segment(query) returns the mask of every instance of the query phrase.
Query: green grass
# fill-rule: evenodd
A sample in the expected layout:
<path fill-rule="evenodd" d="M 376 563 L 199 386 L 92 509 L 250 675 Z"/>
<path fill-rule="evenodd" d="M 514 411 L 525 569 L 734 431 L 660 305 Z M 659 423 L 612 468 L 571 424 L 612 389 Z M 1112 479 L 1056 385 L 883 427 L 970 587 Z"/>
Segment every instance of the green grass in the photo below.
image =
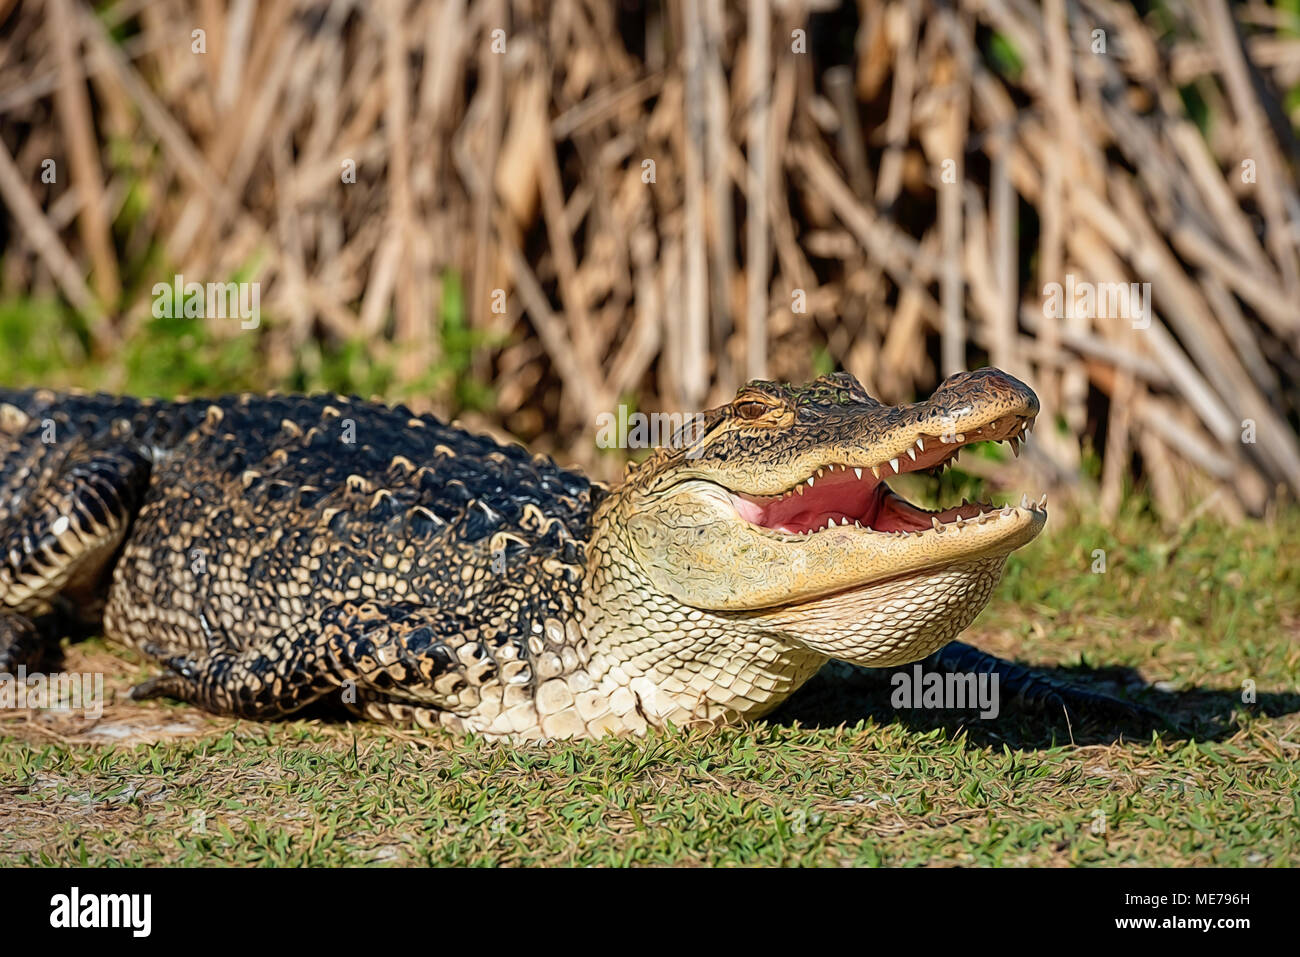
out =
<path fill-rule="evenodd" d="M 895 712 L 885 682 L 852 668 L 821 676 L 773 718 L 750 727 L 568 745 L 514 746 L 321 719 L 262 724 L 213 719 L 175 704 L 112 704 L 104 720 L 192 724 L 198 733 L 137 744 L 91 743 L 85 728 L 27 717 L 0 717 L 0 863 L 40 865 L 642 864 L 1287 865 L 1300 861 L 1300 647 L 1300 511 L 1232 530 L 1206 521 L 1171 539 L 1136 511 L 1111 528 L 1055 513 L 1043 538 L 1013 558 L 996 598 L 968 634 L 987 649 L 1111 690 L 1133 691 L 1177 720 L 1180 731 L 1067 724 L 1062 718 L 1005 710 L 990 722 L 959 712 Z M 70 650 L 103 668 L 118 692 L 148 670 L 139 660 L 112 657 L 95 641 Z M 1258 686 L 1258 704 L 1240 703 L 1246 678 Z M 1091 572 L 1096 547 L 1107 551 L 1106 573 Z M 1165 690 L 1141 689 L 1137 674 Z"/>
<path fill-rule="evenodd" d="M 468 410 L 487 410 L 494 404 L 491 389 L 474 368 L 473 357 L 483 351 L 508 345 L 504 334 L 488 334 L 468 326 L 462 280 L 450 269 L 441 276 L 442 292 L 436 317 L 440 353 L 423 373 L 408 381 L 398 381 L 394 364 L 396 348 L 385 339 L 313 337 L 293 343 L 286 367 L 272 378 L 265 355 L 279 337 L 280 347 L 285 347 L 282 318 L 263 311 L 258 328 L 245 330 L 236 321 L 177 318 L 143 317 L 119 324 L 122 338 L 107 354 L 96 354 L 85 324 L 76 314 L 54 300 L 0 298 L 0 383 L 7 387 L 75 388 L 160 397 L 214 395 L 244 391 L 263 392 L 272 387 L 287 391 L 382 395 L 395 402 L 438 396 L 448 419 Z M 173 270 L 156 267 L 150 274 L 170 279 Z M 226 279 L 239 282 L 247 278 L 243 271 Z"/>

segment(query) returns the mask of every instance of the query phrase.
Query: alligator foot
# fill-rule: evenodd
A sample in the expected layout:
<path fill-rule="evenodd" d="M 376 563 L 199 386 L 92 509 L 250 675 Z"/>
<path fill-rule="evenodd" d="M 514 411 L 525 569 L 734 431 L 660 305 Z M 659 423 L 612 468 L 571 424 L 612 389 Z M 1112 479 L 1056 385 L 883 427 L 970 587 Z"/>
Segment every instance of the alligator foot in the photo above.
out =
<path fill-rule="evenodd" d="M 291 714 L 331 694 L 339 694 L 341 703 L 350 707 L 378 701 L 393 704 L 394 721 L 407 712 L 449 710 L 466 703 L 470 683 L 484 678 L 482 666 L 471 673 L 468 665 L 488 661 L 480 648 L 464 639 L 465 625 L 444 613 L 409 603 L 384 604 L 371 601 L 347 602 L 336 605 L 255 647 L 194 654 L 183 654 L 174 648 L 145 643 L 140 650 L 165 666 L 167 671 L 131 689 L 133 700 L 163 697 L 175 698 L 216 713 L 262 721 Z"/>
<path fill-rule="evenodd" d="M 1014 700 L 1029 710 L 1045 714 L 1063 712 L 1072 720 L 1091 719 L 1132 720 L 1173 726 L 1168 717 L 1148 707 L 1056 678 L 1042 671 L 1004 660 L 961 642 L 954 641 L 926 659 L 926 663 L 937 670 L 949 672 L 996 674 L 1003 700 Z"/>
<path fill-rule="evenodd" d="M 0 649 L 12 645 L 12 651 L 0 651 L 0 666 L 6 663 L 6 654 L 16 660 L 49 639 L 53 630 L 99 620 L 98 587 L 143 498 L 152 465 L 149 451 L 119 428 L 91 437 L 60 433 L 59 441 L 50 441 L 41 423 L 33 419 L 10 439 L 0 469 L 0 615 L 14 615 L 20 609 L 25 618 L 0 624 Z M 0 406 L 0 426 L 22 415 L 11 406 Z M 26 494 L 13 494 L 20 487 Z"/>
<path fill-rule="evenodd" d="M 139 649 L 164 665 L 168 670 L 132 688 L 129 695 L 135 700 L 170 697 L 198 706 L 210 712 L 255 720 L 264 720 L 284 716 L 307 706 L 338 686 L 338 682 L 330 679 L 320 648 L 309 636 L 310 622 L 292 631 L 282 633 L 266 645 L 253 648 L 192 655 L 179 653 L 174 649 L 146 643 Z"/>

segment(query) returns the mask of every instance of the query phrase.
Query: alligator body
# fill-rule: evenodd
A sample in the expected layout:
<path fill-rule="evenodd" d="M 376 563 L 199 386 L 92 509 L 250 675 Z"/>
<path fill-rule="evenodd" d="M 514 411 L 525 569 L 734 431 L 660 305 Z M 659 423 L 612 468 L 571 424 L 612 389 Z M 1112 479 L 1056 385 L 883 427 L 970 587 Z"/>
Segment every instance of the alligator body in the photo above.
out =
<path fill-rule="evenodd" d="M 261 719 L 287 715 L 324 698 L 371 719 L 451 728 L 507 738 L 577 737 L 757 718 L 774 708 L 831 658 L 878 667 L 915 661 L 939 651 L 986 668 L 1004 664 L 951 641 L 986 604 L 1008 553 L 1034 538 L 1046 520 L 1045 505 L 960 506 L 932 513 L 904 502 L 886 483 L 896 472 L 941 469 L 970 441 L 1022 441 L 1039 408 L 1032 391 L 1005 373 L 988 369 L 949 378 L 927 402 L 884 407 L 842 372 L 799 387 L 752 382 L 730 404 L 703 414 L 690 441 L 657 449 L 613 490 L 543 458 L 405 410 L 343 397 L 246 396 L 172 402 L 36 391 L 0 391 L 0 672 L 37 658 L 71 616 L 158 662 L 163 673 L 133 690 L 134 697 L 169 696 L 221 713 Z"/>

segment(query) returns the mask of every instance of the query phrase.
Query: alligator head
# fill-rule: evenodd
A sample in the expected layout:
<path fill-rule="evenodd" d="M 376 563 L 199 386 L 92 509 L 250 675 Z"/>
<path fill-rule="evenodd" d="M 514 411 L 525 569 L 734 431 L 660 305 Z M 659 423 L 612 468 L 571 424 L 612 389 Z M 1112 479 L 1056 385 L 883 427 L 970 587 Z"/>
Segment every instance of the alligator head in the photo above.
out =
<path fill-rule="evenodd" d="M 1023 497 L 1019 505 L 966 504 L 933 511 L 911 504 L 889 487 L 889 480 L 900 473 L 943 470 L 966 445 L 980 441 L 1008 442 L 1016 452 L 1040 409 L 1036 396 L 1025 384 L 994 368 L 951 376 L 925 402 L 889 407 L 873 399 L 851 375 L 838 372 L 799 388 L 758 381 L 743 386 L 732 403 L 705 413 L 694 430 L 687 426 L 675 448 L 658 449 L 603 502 L 595 517 L 587 594 L 596 604 L 612 603 L 637 634 L 691 631 L 710 635 L 708 658 L 726 644 L 769 645 L 796 670 L 818 665 L 828 657 L 876 667 L 921 659 L 956 636 L 985 606 L 1009 553 L 1033 539 L 1046 523 L 1045 500 L 1036 506 Z M 619 644 L 606 634 L 603 645 Z"/>

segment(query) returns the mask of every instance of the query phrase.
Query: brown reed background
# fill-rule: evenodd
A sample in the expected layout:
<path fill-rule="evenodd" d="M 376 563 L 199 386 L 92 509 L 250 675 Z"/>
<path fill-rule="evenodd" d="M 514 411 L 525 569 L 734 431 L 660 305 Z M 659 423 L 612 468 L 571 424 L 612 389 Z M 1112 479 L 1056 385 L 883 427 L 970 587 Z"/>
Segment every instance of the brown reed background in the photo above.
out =
<path fill-rule="evenodd" d="M 1297 194 L 1300 42 L 1296 5 L 1212 0 L 1134 5 L 1106 0 L 860 0 L 856 3 L 539 0 L 126 0 L 94 7 L 72 0 L 0 0 L 0 184 L 4 298 L 55 297 L 84 323 L 87 355 L 105 372 L 97 387 L 123 386 L 119 351 L 148 330 L 154 282 L 259 281 L 264 326 L 250 333 L 229 322 L 216 336 L 257 336 L 258 381 L 267 389 L 287 383 L 311 343 L 362 343 L 366 359 L 392 367 L 391 396 L 502 431 L 608 474 L 619 465 L 594 450 L 594 417 L 625 400 L 641 410 L 681 411 L 723 401 L 751 375 L 802 379 L 842 366 L 889 403 L 916 399 L 952 371 L 991 362 L 1030 381 L 1045 402 L 1028 465 L 1055 483 L 1095 489 L 1106 512 L 1115 512 L 1132 481 L 1146 484 L 1167 522 L 1207 509 L 1235 519 L 1300 488 L 1300 198 Z M 1147 330 L 1120 319 L 1045 319 L 1043 287 L 1070 274 L 1092 282 L 1151 282 L 1156 314 Z M 461 381 L 483 385 L 487 400 L 468 402 Z M 61 171 L 54 185 L 41 182 L 45 159 Z"/>

